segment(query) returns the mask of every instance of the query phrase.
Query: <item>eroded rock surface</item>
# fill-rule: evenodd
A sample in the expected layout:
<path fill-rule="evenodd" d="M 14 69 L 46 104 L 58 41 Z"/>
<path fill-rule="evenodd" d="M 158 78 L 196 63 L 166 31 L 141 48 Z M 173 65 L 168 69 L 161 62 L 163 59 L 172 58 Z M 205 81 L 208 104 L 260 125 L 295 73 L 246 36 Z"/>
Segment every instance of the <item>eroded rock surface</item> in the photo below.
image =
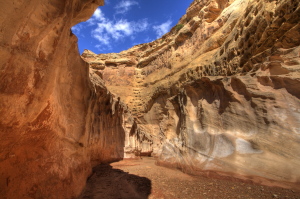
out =
<path fill-rule="evenodd" d="M 92 167 L 97 164 L 123 158 L 124 150 L 125 129 L 123 127 L 126 121 L 130 121 L 126 106 L 106 89 L 99 75 L 94 71 L 89 69 L 88 64 L 81 59 L 77 47 L 77 37 L 71 33 L 70 28 L 81 21 L 88 19 L 99 5 L 103 5 L 103 0 L 48 0 L 44 1 L 34 0 L 29 1 L 21 0 L 1 1 L 0 12 L 0 129 L 0 198 L 72 198 L 79 195 L 85 184 Z"/>
<path fill-rule="evenodd" d="M 130 147 L 139 147 L 146 151 L 152 150 L 158 156 L 160 164 L 171 165 L 191 173 L 199 173 L 205 171 L 224 172 L 242 178 L 260 177 L 282 182 L 290 182 L 293 187 L 300 182 L 300 112 L 300 6 L 298 1 L 288 0 L 269 1 L 265 0 L 195 0 L 174 28 L 160 39 L 147 44 L 142 44 L 117 54 L 98 55 L 85 51 L 82 56 L 96 70 L 100 73 L 108 89 L 123 100 L 128 106 L 135 118 L 135 131 L 129 135 L 143 137 L 136 143 L 125 143 Z"/>
<path fill-rule="evenodd" d="M 139 45 L 118 54 L 99 55 L 86 51 L 82 56 L 89 64 L 79 58 L 76 38 L 70 31 L 70 27 L 90 17 L 97 6 L 103 4 L 103 0 L 55 0 L 37 1 L 13 0 L 2 2 L 0 9 L 0 182 L 0 196 L 6 198 L 71 198 L 79 195 L 93 166 L 99 163 L 113 161 L 124 157 L 124 151 L 134 153 L 138 148 L 143 153 L 153 152 L 159 159 L 158 163 L 174 166 L 190 173 L 200 173 L 206 171 L 225 172 L 241 178 L 272 180 L 291 183 L 284 186 L 298 186 L 300 179 L 300 89 L 299 71 L 300 67 L 300 7 L 298 1 L 290 0 L 217 0 L 195 0 L 176 26 L 159 40 L 146 44 Z M 128 105 L 128 110 L 122 101 Z"/>

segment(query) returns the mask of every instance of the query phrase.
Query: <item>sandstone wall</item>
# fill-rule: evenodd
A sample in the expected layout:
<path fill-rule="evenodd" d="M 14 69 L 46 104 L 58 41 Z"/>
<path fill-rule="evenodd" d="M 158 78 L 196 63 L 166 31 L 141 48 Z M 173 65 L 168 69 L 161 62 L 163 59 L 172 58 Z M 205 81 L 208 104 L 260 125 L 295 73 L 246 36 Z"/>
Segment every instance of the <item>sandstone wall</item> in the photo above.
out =
<path fill-rule="evenodd" d="M 0 132 L 0 198 L 69 198 L 77 196 L 84 186 L 93 165 L 122 158 L 124 153 L 125 130 L 123 126 L 128 115 L 123 115 L 127 108 L 104 87 L 101 78 L 93 70 L 89 70 L 88 65 L 80 58 L 77 46 L 77 38 L 71 33 L 70 28 L 77 23 L 89 19 L 96 7 L 103 4 L 103 0 L 48 0 L 44 1 L 36 0 L 27 1 L 21 0 L 1 1 L 0 12 Z"/>
<path fill-rule="evenodd" d="M 171 165 L 192 173 L 207 171 L 224 172 L 241 178 L 256 179 L 260 177 L 283 182 L 300 183 L 300 144 L 300 78 L 300 6 L 298 1 L 286 0 L 201 0 L 195 0 L 187 10 L 187 14 L 183 16 L 174 28 L 160 39 L 150 43 L 136 46 L 117 55 L 94 55 L 96 59 L 101 59 L 104 63 L 102 71 L 104 81 L 106 81 L 105 71 L 111 71 L 111 65 L 105 64 L 105 60 L 113 58 L 117 60 L 128 59 L 137 61 L 129 65 L 135 70 L 133 82 L 123 84 L 119 81 L 117 88 L 113 82 L 105 82 L 115 89 L 114 93 L 126 101 L 135 118 L 137 133 L 142 132 L 147 139 L 152 138 L 151 149 L 159 158 L 159 164 Z M 109 75 L 117 75 L 121 61 L 113 66 L 116 72 Z M 123 87 L 131 87 L 131 91 L 122 94 Z M 126 75 L 123 79 L 130 79 Z"/>

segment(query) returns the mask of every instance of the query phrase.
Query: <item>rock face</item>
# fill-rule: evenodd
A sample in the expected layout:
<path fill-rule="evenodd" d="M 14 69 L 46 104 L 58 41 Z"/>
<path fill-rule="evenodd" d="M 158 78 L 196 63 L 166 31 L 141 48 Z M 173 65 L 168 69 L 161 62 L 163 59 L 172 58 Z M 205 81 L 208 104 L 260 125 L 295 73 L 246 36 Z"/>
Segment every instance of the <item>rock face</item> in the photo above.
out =
<path fill-rule="evenodd" d="M 207 171 L 224 172 L 243 178 L 251 179 L 260 177 L 282 182 L 288 182 L 295 186 L 300 180 L 300 78 L 300 7 L 298 1 L 290 0 L 198 0 L 194 1 L 176 26 L 160 39 L 151 43 L 139 45 L 118 54 L 98 55 L 86 51 L 82 56 L 89 64 L 83 61 L 78 54 L 77 39 L 70 31 L 70 27 L 90 17 L 97 6 L 103 4 L 103 0 L 52 0 L 38 1 L 13 0 L 1 2 L 0 13 L 0 195 L 4 198 L 70 198 L 79 196 L 93 165 L 131 156 L 129 152 L 153 153 L 158 156 L 160 164 L 174 166 L 191 173 Z"/>
<path fill-rule="evenodd" d="M 22 0 L 1 1 L 0 10 L 0 128 L 0 198 L 72 198 L 79 195 L 93 166 L 102 162 L 107 162 L 123 158 L 124 150 L 125 129 L 127 118 L 129 118 L 126 107 L 103 86 L 103 81 L 95 71 L 88 68 L 88 64 L 81 59 L 77 47 L 77 37 L 71 33 L 70 28 L 77 23 L 88 19 L 99 5 L 103 5 L 103 0 L 47 0 L 43 1 L 35 0 L 28 1 Z"/>
<path fill-rule="evenodd" d="M 135 119 L 129 138 L 135 136 L 136 143 L 125 143 L 128 148 L 138 147 L 146 151 L 151 151 L 158 156 L 160 164 L 174 166 L 190 173 L 200 173 L 204 171 L 222 172 L 242 178 L 257 180 L 261 178 L 282 182 L 289 182 L 291 186 L 299 185 L 300 177 L 300 92 L 300 6 L 298 1 L 288 0 L 201 0 L 195 0 L 174 28 L 160 39 L 150 43 L 139 45 L 118 54 L 97 55 L 85 50 L 82 56 L 100 75 L 110 91 L 121 98 L 128 106 Z"/>

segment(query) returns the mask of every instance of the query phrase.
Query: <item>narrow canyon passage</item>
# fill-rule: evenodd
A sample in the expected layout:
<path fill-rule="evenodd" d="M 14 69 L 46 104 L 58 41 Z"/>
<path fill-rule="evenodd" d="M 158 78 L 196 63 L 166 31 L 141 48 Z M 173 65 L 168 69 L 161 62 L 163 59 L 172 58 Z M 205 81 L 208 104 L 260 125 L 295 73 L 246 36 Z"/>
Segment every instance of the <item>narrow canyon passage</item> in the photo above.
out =
<path fill-rule="evenodd" d="M 1 2 L 0 13 L 0 199 L 24 199 L 115 198 L 255 198 L 300 198 L 300 0 L 194 0 L 175 26 L 166 34 L 152 42 L 136 45 L 119 53 L 98 54 L 86 49 L 80 57 L 78 46 L 78 39 L 70 29 L 76 24 L 90 19 L 95 20 L 101 18 L 99 13 L 91 17 L 97 8 L 105 4 L 104 0 L 13 0 Z M 194 175 L 207 172 L 230 173 L 231 177 L 245 179 L 254 183 L 275 182 L 280 186 L 288 185 L 296 190 L 267 187 L 235 180 L 191 176 L 181 172 L 156 165 L 156 160 L 159 165 L 173 166 Z M 156 158 L 132 159 L 142 155 L 152 154 Z M 101 163 L 117 161 L 123 159 L 127 160 L 105 165 Z M 156 8 L 161 3 L 153 3 Z"/>
<path fill-rule="evenodd" d="M 230 180 L 213 178 L 209 178 L 202 176 L 193 176 L 185 174 L 178 170 L 170 169 L 165 167 L 157 166 L 153 157 L 144 157 L 143 159 L 125 160 L 107 165 L 109 164 L 103 164 L 99 165 L 93 169 L 93 173 L 87 181 L 87 185 L 79 199 L 144 199 L 148 198 L 153 199 L 157 199 L 161 198 L 168 199 L 174 199 L 219 198 L 241 198 L 245 199 L 256 198 L 284 198 L 295 199 L 300 198 L 300 191 L 275 187 L 270 187 L 244 182 L 237 180 Z"/>

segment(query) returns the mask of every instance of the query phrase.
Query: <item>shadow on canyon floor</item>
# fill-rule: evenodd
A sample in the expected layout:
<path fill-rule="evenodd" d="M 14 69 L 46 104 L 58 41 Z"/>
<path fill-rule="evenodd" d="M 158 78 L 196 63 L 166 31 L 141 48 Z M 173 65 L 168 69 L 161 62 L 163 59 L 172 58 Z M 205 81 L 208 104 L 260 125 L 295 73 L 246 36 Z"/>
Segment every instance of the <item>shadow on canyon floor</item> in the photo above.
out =
<path fill-rule="evenodd" d="M 130 174 L 119 169 L 114 169 L 108 164 L 102 164 L 93 168 L 93 173 L 88 180 L 86 187 L 81 195 L 78 199 L 89 199 L 93 198 L 109 199 L 146 199 L 151 193 L 151 182 L 148 178 L 142 177 L 135 175 Z"/>
<path fill-rule="evenodd" d="M 86 187 L 79 199 L 142 199 L 146 198 L 153 199 L 163 198 L 166 199 L 200 199 L 205 198 L 209 199 L 214 198 L 239 198 L 246 199 L 261 198 L 268 199 L 279 198 L 300 199 L 300 191 L 275 187 L 270 187 L 249 182 L 244 182 L 239 180 L 200 176 L 193 176 L 183 173 L 179 170 L 163 167 L 156 165 L 156 159 L 152 157 L 143 157 L 142 159 L 124 160 L 109 164 L 103 164 L 94 168 L 93 174 L 89 179 Z"/>

